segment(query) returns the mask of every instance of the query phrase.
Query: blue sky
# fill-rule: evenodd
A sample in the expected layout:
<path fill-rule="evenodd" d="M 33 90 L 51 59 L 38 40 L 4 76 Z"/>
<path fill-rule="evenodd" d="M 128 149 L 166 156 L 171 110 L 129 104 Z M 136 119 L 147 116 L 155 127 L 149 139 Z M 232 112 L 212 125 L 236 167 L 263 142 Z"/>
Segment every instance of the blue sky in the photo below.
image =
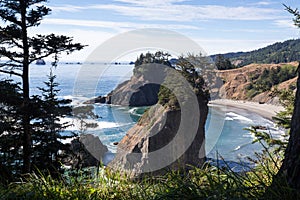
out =
<path fill-rule="evenodd" d="M 33 30 L 33 33 L 49 33 L 53 32 L 74 37 L 75 41 L 90 45 L 84 50 L 65 58 L 65 60 L 76 60 L 83 61 L 95 48 L 108 39 L 121 33 L 132 30 L 143 28 L 160 28 L 175 31 L 188 37 L 196 42 L 209 54 L 243 51 L 253 50 L 275 42 L 298 38 L 300 29 L 297 29 L 293 26 L 292 17 L 284 8 L 283 4 L 289 5 L 295 8 L 300 7 L 300 2 L 296 0 L 283 1 L 267 0 L 242 0 L 238 1 L 232 0 L 110 0 L 88 0 L 84 1 L 64 0 L 49 0 L 48 6 L 52 9 L 52 14 L 46 17 L 39 29 Z"/>

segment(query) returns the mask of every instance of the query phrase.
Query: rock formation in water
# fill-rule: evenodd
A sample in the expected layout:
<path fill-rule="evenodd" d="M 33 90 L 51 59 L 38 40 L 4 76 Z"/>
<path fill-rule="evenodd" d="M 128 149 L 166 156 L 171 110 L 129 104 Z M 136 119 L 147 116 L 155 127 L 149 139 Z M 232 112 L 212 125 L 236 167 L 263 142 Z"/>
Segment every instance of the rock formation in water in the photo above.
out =
<path fill-rule="evenodd" d="M 175 170 L 180 169 L 186 169 L 189 165 L 196 166 L 201 166 L 205 160 L 205 131 L 204 129 L 208 110 L 207 101 L 203 99 L 199 99 L 199 104 L 200 116 L 193 116 L 193 110 L 185 111 L 188 112 L 184 114 L 179 110 L 173 110 L 169 108 L 165 108 L 158 104 L 152 107 L 148 110 L 134 127 L 130 129 L 118 145 L 118 150 L 115 158 L 109 165 L 111 168 L 127 172 L 131 177 L 138 178 L 148 173 L 154 175 L 164 174 L 169 169 Z M 192 122 L 198 122 L 196 126 Z"/>
<path fill-rule="evenodd" d="M 159 103 L 151 107 L 140 119 L 137 124 L 132 127 L 118 144 L 118 148 L 117 153 L 113 161 L 108 164 L 110 168 L 116 170 L 120 170 L 127 173 L 133 178 L 140 178 L 146 174 L 157 175 L 163 174 L 169 170 L 186 169 L 190 166 L 201 166 L 205 160 L 205 132 L 204 128 L 208 112 L 208 97 L 202 89 L 203 82 L 196 72 L 193 68 L 184 68 L 179 72 L 173 68 L 163 69 L 159 69 L 160 65 L 153 65 L 144 68 L 143 71 L 153 70 L 153 72 L 142 76 L 132 77 L 131 80 L 119 85 L 117 89 L 113 91 L 112 99 L 112 103 L 117 102 L 122 105 L 133 105 L 128 103 L 133 99 L 136 105 L 145 105 L 138 100 L 132 97 L 134 91 L 138 91 L 145 82 L 158 84 L 160 83 L 168 88 L 163 94 L 157 89 L 155 94 L 149 93 L 160 99 Z M 194 81 L 192 88 L 188 81 Z M 139 92 L 139 97 L 143 97 L 143 92 Z"/>
<path fill-rule="evenodd" d="M 117 86 L 112 92 L 108 94 L 108 98 L 110 99 L 109 103 L 116 105 L 129 106 L 133 107 L 146 106 L 150 106 L 156 104 L 158 101 L 158 94 L 160 86 L 159 84 L 151 83 L 151 79 L 146 79 L 148 78 L 143 75 L 134 75 L 129 81 L 125 81 L 125 82 Z"/>
<path fill-rule="evenodd" d="M 107 104 L 112 104 L 116 105 L 136 107 L 143 106 L 150 106 L 156 104 L 158 101 L 158 94 L 160 86 L 161 85 L 149 83 L 148 82 L 146 79 L 145 81 L 143 76 L 133 76 L 131 79 L 120 84 L 112 91 L 107 95 L 105 96 L 99 96 L 95 98 L 85 101 L 84 104 L 92 104 L 96 103 Z"/>
<path fill-rule="evenodd" d="M 64 157 L 62 161 L 64 165 L 70 166 L 74 169 L 82 168 L 87 167 L 93 166 L 97 166 L 102 159 L 105 153 L 108 152 L 108 148 L 104 145 L 102 143 L 98 137 L 91 134 L 85 134 L 71 141 L 70 146 L 70 152 L 66 152 L 63 154 L 67 154 Z"/>

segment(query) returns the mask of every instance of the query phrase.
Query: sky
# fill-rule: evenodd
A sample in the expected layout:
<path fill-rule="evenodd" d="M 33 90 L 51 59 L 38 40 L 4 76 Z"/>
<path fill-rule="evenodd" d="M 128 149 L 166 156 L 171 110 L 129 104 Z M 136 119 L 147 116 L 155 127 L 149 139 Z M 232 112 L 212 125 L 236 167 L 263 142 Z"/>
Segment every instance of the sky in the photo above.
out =
<path fill-rule="evenodd" d="M 296 0 L 261 0 L 176 0 L 87 0 L 83 1 L 65 0 L 50 0 L 46 5 L 52 9 L 51 14 L 45 17 L 40 26 L 36 29 L 32 30 L 32 34 L 39 33 L 45 34 L 52 33 L 61 34 L 74 37 L 74 41 L 79 42 L 88 46 L 83 50 L 66 57 L 64 56 L 61 60 L 78 61 L 85 61 L 91 52 L 106 41 L 121 34 L 138 29 L 149 28 L 163 29 L 175 32 L 185 36 L 194 41 L 203 48 L 207 54 L 212 54 L 254 50 L 276 42 L 280 42 L 290 39 L 295 39 L 299 38 L 299 30 L 293 26 L 292 15 L 285 10 L 283 3 L 294 8 L 300 7 L 300 1 Z"/>

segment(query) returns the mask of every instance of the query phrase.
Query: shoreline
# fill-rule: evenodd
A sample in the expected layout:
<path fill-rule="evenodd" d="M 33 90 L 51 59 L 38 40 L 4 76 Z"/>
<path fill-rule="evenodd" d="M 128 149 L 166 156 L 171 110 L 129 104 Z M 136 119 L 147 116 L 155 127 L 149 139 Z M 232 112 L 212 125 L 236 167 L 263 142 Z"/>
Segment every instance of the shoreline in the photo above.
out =
<path fill-rule="evenodd" d="M 220 99 L 214 99 L 216 100 L 211 100 L 208 105 L 211 106 L 225 106 L 230 109 L 230 107 L 233 108 L 241 109 L 249 112 L 257 114 L 269 120 L 273 121 L 272 117 L 276 115 L 276 114 L 285 109 L 281 106 L 280 106 L 264 103 L 266 104 L 260 104 L 257 102 L 253 102 L 240 100 Z"/>

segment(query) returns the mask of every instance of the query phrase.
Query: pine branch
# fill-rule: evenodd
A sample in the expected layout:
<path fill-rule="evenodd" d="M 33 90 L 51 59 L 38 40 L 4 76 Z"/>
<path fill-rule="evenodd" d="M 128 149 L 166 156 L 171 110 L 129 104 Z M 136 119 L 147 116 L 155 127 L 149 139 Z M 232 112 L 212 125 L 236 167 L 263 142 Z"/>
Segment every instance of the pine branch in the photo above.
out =
<path fill-rule="evenodd" d="M 22 74 L 17 73 L 13 71 L 8 71 L 0 69 L 0 72 L 3 73 L 11 75 L 13 75 L 17 76 L 22 77 Z"/>
<path fill-rule="evenodd" d="M 7 58 L 12 61 L 17 63 L 22 64 L 22 61 L 15 59 L 16 58 L 22 58 L 22 54 L 18 54 L 18 53 L 7 50 L 5 47 L 0 47 L 0 55 L 1 55 Z"/>
<path fill-rule="evenodd" d="M 283 4 L 285 8 L 285 10 L 286 10 L 293 15 L 294 15 L 295 18 L 293 20 L 295 26 L 300 27 L 300 13 L 298 9 L 293 9 L 290 7 L 284 4 Z"/>

